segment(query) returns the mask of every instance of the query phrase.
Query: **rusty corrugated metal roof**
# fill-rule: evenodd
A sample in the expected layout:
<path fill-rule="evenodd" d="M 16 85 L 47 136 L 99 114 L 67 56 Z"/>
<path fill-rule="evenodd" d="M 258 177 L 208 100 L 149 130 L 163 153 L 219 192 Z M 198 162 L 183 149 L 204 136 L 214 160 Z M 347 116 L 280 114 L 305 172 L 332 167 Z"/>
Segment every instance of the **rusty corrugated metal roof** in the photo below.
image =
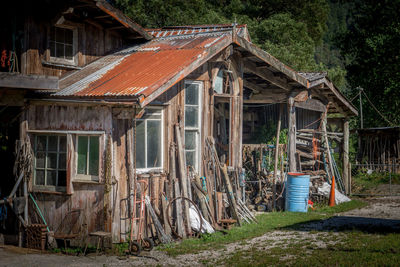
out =
<path fill-rule="evenodd" d="M 70 80 L 77 79 L 75 83 L 72 84 L 64 82 L 68 86 L 53 95 L 55 96 L 96 97 L 129 97 L 138 98 L 140 96 L 145 98 L 154 92 L 163 85 L 175 77 L 175 83 L 184 78 L 179 76 L 181 71 L 197 60 L 210 56 L 209 49 L 222 42 L 230 43 L 232 34 L 229 30 L 220 32 L 190 34 L 183 36 L 173 36 L 158 38 L 151 41 L 143 45 L 133 48 L 119 56 L 118 53 L 108 56 L 109 58 L 114 57 L 115 61 L 111 62 L 105 59 L 106 65 L 102 65 L 101 62 L 95 62 L 72 76 L 65 78 Z M 82 79 L 81 72 L 84 72 L 91 68 L 94 72 Z"/>

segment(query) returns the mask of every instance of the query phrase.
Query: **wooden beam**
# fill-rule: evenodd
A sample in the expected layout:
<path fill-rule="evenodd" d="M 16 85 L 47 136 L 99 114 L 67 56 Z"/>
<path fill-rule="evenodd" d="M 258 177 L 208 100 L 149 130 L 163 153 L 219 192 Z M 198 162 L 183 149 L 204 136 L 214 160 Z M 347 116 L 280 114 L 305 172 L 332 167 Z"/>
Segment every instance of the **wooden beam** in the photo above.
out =
<path fill-rule="evenodd" d="M 294 103 L 294 97 L 290 94 L 288 101 L 288 114 L 289 120 L 288 125 L 289 133 L 288 131 L 289 140 L 288 151 L 289 167 L 289 171 L 292 172 L 296 172 L 296 113 Z"/>
<path fill-rule="evenodd" d="M 259 93 L 265 89 L 261 87 L 260 86 L 245 79 L 243 81 L 243 86 L 251 90 L 255 93 Z"/>
<path fill-rule="evenodd" d="M 58 82 L 59 84 L 59 80 L 57 77 L 53 77 L 34 75 L 25 75 L 17 73 L 0 73 L 0 87 L 11 88 L 18 88 L 29 89 L 36 90 L 34 89 L 47 90 L 57 90 L 59 87 Z"/>
<path fill-rule="evenodd" d="M 126 16 L 119 10 L 115 8 L 107 2 L 104 0 L 100 0 L 96 1 L 96 6 L 100 8 L 102 10 L 107 14 L 111 16 L 118 21 L 127 28 L 128 28 L 138 33 L 142 36 L 147 40 L 150 40 L 154 37 L 148 33 L 139 25 Z"/>
<path fill-rule="evenodd" d="M 304 87 L 309 88 L 309 81 L 305 78 L 296 72 L 268 53 L 245 39 L 239 36 L 237 36 L 234 41 L 236 44 L 245 49 L 253 54 L 259 59 L 267 63 L 277 70 L 281 72 L 291 79 L 297 82 Z"/>
<path fill-rule="evenodd" d="M 344 137 L 343 142 L 343 181 L 345 186 L 345 190 L 346 194 L 350 194 L 350 188 L 349 169 L 349 120 L 346 118 L 343 122 L 343 133 Z"/>
<path fill-rule="evenodd" d="M 316 99 L 309 99 L 304 102 L 296 102 L 295 105 L 296 107 L 305 109 L 310 110 L 321 112 L 325 112 L 326 110 L 326 106 L 320 101 Z"/>
<path fill-rule="evenodd" d="M 286 80 L 280 78 L 275 76 L 272 72 L 265 69 L 261 69 L 257 67 L 255 63 L 250 61 L 251 60 L 244 60 L 244 66 L 245 72 L 249 72 L 254 74 L 260 77 L 260 78 L 264 79 L 281 88 L 288 91 L 292 89 L 292 87 L 288 84 Z"/>

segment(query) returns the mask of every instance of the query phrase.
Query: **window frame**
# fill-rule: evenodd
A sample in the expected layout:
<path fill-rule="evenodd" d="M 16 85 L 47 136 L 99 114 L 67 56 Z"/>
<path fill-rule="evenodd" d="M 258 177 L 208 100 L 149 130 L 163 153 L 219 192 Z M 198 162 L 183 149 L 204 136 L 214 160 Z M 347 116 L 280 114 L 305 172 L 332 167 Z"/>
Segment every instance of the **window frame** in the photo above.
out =
<path fill-rule="evenodd" d="M 34 139 L 34 149 L 33 184 L 33 189 L 38 190 L 49 191 L 66 192 L 67 188 L 68 178 L 67 176 L 68 170 L 67 158 L 68 154 L 68 138 L 67 134 L 59 133 L 54 133 L 48 132 L 50 133 L 38 133 L 33 135 Z M 55 171 L 56 171 L 56 185 L 47 185 L 47 156 L 49 152 L 48 147 L 48 140 L 50 136 L 57 136 L 57 167 L 54 169 L 49 169 Z M 37 140 L 39 136 L 46 136 L 46 149 L 41 152 L 45 152 L 45 159 L 44 157 L 45 164 L 45 168 L 39 168 L 40 170 L 44 170 L 45 175 L 44 180 L 45 178 L 45 185 L 36 185 L 36 174 L 37 166 L 36 168 L 37 160 Z M 65 169 L 59 169 L 60 144 L 60 136 L 64 136 L 66 139 L 66 144 L 65 151 L 60 153 L 65 154 Z M 58 171 L 65 171 L 65 186 L 58 186 Z M 51 153 L 55 153 L 52 150 Z"/>
<path fill-rule="evenodd" d="M 70 65 L 76 66 L 77 64 L 78 39 L 78 27 L 70 25 L 61 24 L 57 24 L 49 27 L 48 32 L 48 54 L 47 58 L 49 62 L 57 64 L 61 64 Z M 73 35 L 72 38 L 72 59 L 68 59 L 59 57 L 52 56 L 51 53 L 51 49 L 50 47 L 51 41 L 55 41 L 53 36 L 52 38 L 51 36 L 51 27 L 72 30 Z M 65 46 L 65 41 L 64 43 L 64 48 Z M 65 56 L 65 51 L 64 53 L 64 58 Z"/>
<path fill-rule="evenodd" d="M 147 106 L 149 107 L 145 107 L 145 109 L 159 110 L 161 116 L 160 120 L 161 128 L 160 145 L 161 143 L 161 154 L 160 163 L 161 163 L 159 167 L 147 167 L 147 122 L 145 122 L 145 142 L 144 140 L 145 146 L 145 163 L 146 167 L 144 168 L 137 168 L 136 166 L 136 172 L 139 173 L 146 173 L 146 172 L 162 170 L 164 167 L 164 142 L 163 142 L 165 134 L 164 133 L 164 109 L 163 107 L 153 106 Z M 136 124 L 138 121 L 157 120 L 155 119 L 145 119 L 137 118 L 132 120 L 135 124 L 134 120 L 136 120 Z M 133 133 L 134 136 L 133 141 L 134 143 L 136 139 L 135 133 Z M 136 151 L 133 151 L 133 155 L 135 155 Z"/>
<path fill-rule="evenodd" d="M 201 133 L 202 125 L 202 106 L 203 102 L 202 100 L 204 84 L 202 81 L 192 80 L 185 80 L 184 83 L 184 136 L 183 141 L 185 145 L 185 141 L 186 131 L 192 132 L 196 132 L 196 149 L 187 150 L 185 146 L 185 159 L 186 157 L 186 152 L 195 152 L 195 162 L 196 166 L 192 166 L 196 172 L 200 175 L 201 169 L 200 170 L 201 162 L 201 140 L 202 131 Z M 196 127 L 186 126 L 186 106 L 198 106 L 198 126 Z M 198 104 L 196 105 L 186 104 L 186 85 L 191 85 L 193 84 L 198 85 Z M 187 165 L 187 158 L 186 163 Z"/>
<path fill-rule="evenodd" d="M 100 134 L 94 134 L 78 133 L 76 134 L 75 135 L 75 141 L 76 145 L 75 152 L 75 176 L 74 181 L 86 181 L 99 182 L 100 178 L 101 164 L 101 159 L 102 159 L 101 155 L 102 151 L 101 149 L 102 135 Z M 99 153 L 98 158 L 98 175 L 83 174 L 79 174 L 78 171 L 78 161 L 79 141 L 79 136 L 83 136 L 90 137 L 94 136 L 99 138 L 99 145 L 98 149 Z M 87 163 L 86 161 L 87 174 L 89 170 L 89 158 L 90 150 L 89 152 L 90 144 L 90 138 L 88 138 Z"/>

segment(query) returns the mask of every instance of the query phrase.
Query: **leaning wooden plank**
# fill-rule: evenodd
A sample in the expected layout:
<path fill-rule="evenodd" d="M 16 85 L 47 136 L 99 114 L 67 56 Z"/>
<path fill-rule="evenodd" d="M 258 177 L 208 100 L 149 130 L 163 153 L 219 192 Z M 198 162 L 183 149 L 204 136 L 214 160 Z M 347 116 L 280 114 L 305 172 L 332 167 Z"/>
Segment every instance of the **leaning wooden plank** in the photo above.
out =
<path fill-rule="evenodd" d="M 186 198 L 188 198 L 189 195 L 187 191 L 188 187 L 188 184 L 186 172 L 186 164 L 184 147 L 181 135 L 181 132 L 178 124 L 176 124 L 175 127 L 175 131 L 178 150 L 178 156 L 179 168 L 180 176 L 181 188 L 182 196 Z M 189 237 L 191 234 L 191 229 L 189 213 L 189 207 L 187 203 L 183 203 L 186 230 Z"/>
<path fill-rule="evenodd" d="M 171 143 L 170 154 L 170 165 L 171 163 L 170 170 L 170 181 L 173 183 L 175 195 L 175 199 L 181 196 L 178 181 L 176 177 L 176 164 L 175 159 L 176 155 L 175 150 L 175 143 Z M 182 205 L 182 201 L 178 200 L 175 204 L 176 220 L 177 227 L 176 232 L 177 232 L 179 236 L 184 237 L 185 232 L 183 230 L 183 226 Z"/>
<path fill-rule="evenodd" d="M 232 188 L 227 171 L 227 167 L 226 164 L 222 164 L 224 165 L 220 166 L 221 170 L 223 174 L 223 178 L 228 199 L 230 205 L 229 205 L 233 218 L 237 220 L 238 224 L 241 225 L 241 221 L 238 215 L 237 210 L 237 206 L 235 197 L 234 197 Z"/>
<path fill-rule="evenodd" d="M 172 242 L 172 238 L 164 232 L 164 230 L 156 215 L 150 202 L 150 200 L 148 196 L 146 194 L 145 199 L 145 201 L 146 207 L 150 213 L 151 216 L 157 232 L 159 240 L 164 244 Z"/>

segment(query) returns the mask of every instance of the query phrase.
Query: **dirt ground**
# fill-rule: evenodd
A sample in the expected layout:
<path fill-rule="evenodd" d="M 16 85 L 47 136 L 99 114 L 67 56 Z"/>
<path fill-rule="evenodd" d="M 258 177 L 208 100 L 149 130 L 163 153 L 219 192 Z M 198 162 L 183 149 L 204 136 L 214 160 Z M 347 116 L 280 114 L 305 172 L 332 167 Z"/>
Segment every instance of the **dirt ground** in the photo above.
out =
<path fill-rule="evenodd" d="M 372 198 L 366 199 L 369 205 L 367 207 L 339 214 L 327 220 L 305 224 L 299 228 L 269 232 L 262 236 L 245 241 L 229 244 L 222 249 L 212 250 L 212 249 L 195 254 L 187 254 L 178 256 L 174 258 L 168 256 L 163 252 L 155 250 L 146 254 L 141 257 L 129 257 L 131 258 L 103 255 L 99 256 L 91 255 L 84 257 L 71 256 L 55 254 L 45 253 L 9 246 L 0 246 L 0 266 L 103 266 L 202 266 L 205 259 L 209 265 L 222 257 L 226 257 L 232 254 L 239 249 L 244 250 L 254 247 L 264 250 L 277 246 L 284 247 L 290 242 L 300 242 L 304 241 L 311 242 L 311 245 L 322 248 L 334 244 L 343 234 L 342 230 L 347 229 L 354 229 L 367 230 L 386 232 L 398 232 L 400 229 L 400 197 L 382 197 L 380 198 Z M 339 238 L 326 238 L 331 236 L 336 236 Z"/>

